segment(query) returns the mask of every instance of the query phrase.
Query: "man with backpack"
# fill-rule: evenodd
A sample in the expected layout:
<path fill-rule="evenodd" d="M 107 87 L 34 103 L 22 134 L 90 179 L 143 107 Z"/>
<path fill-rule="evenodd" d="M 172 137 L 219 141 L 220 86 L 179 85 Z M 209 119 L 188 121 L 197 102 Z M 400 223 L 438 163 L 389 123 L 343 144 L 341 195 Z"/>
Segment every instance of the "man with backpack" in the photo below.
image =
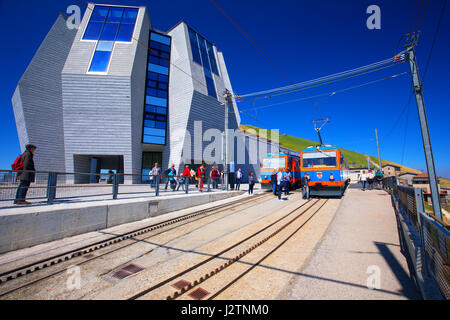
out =
<path fill-rule="evenodd" d="M 218 181 L 220 174 L 218 168 L 218 167 L 213 166 L 210 175 L 212 181 L 212 185 L 213 189 L 218 189 Z"/>
<path fill-rule="evenodd" d="M 22 205 L 27 205 L 32 204 L 25 200 L 28 189 L 31 183 L 35 181 L 35 168 L 34 164 L 33 155 L 37 147 L 31 144 L 27 144 L 25 152 L 20 156 L 16 160 L 12 166 L 12 170 L 18 171 L 17 177 L 19 178 L 20 182 L 16 193 L 16 197 L 13 204 Z"/>
<path fill-rule="evenodd" d="M 177 182 L 175 180 L 170 180 L 169 178 L 169 174 L 172 173 L 172 175 L 170 176 L 175 177 L 176 175 L 176 173 L 175 164 L 172 163 L 170 168 L 169 168 L 164 172 L 168 177 L 165 187 L 165 190 L 167 190 L 169 182 L 172 183 L 173 181 Z"/>

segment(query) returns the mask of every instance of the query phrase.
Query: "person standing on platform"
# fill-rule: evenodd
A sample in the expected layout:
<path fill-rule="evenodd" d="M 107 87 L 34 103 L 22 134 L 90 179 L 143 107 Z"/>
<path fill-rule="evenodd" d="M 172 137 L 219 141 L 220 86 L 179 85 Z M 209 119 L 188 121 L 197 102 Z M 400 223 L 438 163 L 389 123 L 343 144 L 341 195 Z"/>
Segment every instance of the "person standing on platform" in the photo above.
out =
<path fill-rule="evenodd" d="M 280 167 L 279 169 L 278 167 L 277 172 L 277 189 L 278 199 L 281 200 L 281 196 L 283 184 L 283 174 Z"/>
<path fill-rule="evenodd" d="M 172 183 L 173 183 L 174 180 L 170 180 L 169 178 L 169 174 L 172 173 L 172 175 L 170 176 L 175 177 L 176 175 L 176 173 L 175 164 L 172 163 L 170 167 L 170 168 L 167 169 L 165 173 L 167 174 L 168 178 L 165 186 L 165 190 L 167 190 L 169 182 Z M 176 183 L 176 180 L 175 181 Z"/>
<path fill-rule="evenodd" d="M 158 167 L 158 163 L 155 163 L 154 167 L 152 169 L 149 174 L 150 176 L 150 185 L 155 187 L 157 179 L 159 183 L 159 179 L 161 174 L 161 168 Z"/>
<path fill-rule="evenodd" d="M 17 177 L 19 178 L 20 182 L 16 192 L 16 196 L 13 204 L 20 205 L 28 205 L 32 203 L 25 200 L 26 196 L 29 187 L 31 183 L 35 181 L 35 167 L 33 157 L 34 153 L 37 148 L 34 144 L 28 144 L 24 147 L 27 148 L 21 156 L 20 159 L 23 165 L 23 171 L 18 171 Z"/>
<path fill-rule="evenodd" d="M 240 186 L 242 179 L 243 174 L 242 173 L 241 168 L 238 168 L 238 171 L 236 173 L 236 190 L 240 190 Z"/>
<path fill-rule="evenodd" d="M 204 181 L 206 174 L 205 166 L 203 163 L 198 169 L 198 185 L 198 189 L 201 193 L 203 191 L 203 187 Z"/>
<path fill-rule="evenodd" d="M 289 195 L 290 189 L 291 174 L 289 169 L 288 167 L 284 173 L 284 190 L 285 196 Z"/>
<path fill-rule="evenodd" d="M 235 165 L 233 161 L 232 160 L 229 164 L 229 179 L 230 189 L 233 190 L 234 190 L 235 178 Z"/>
<path fill-rule="evenodd" d="M 274 169 L 271 175 L 271 180 L 273 195 L 275 197 L 277 197 L 277 171 Z"/>
<path fill-rule="evenodd" d="M 250 172 L 248 176 L 249 186 L 248 192 L 249 194 L 253 194 L 253 190 L 256 178 L 255 180 L 255 178 L 253 172 Z"/>
<path fill-rule="evenodd" d="M 310 196 L 309 195 L 309 185 L 308 183 L 310 179 L 308 173 L 305 173 L 302 179 L 301 178 L 302 188 L 302 193 L 303 199 L 304 199 L 308 200 Z"/>
<path fill-rule="evenodd" d="M 212 185 L 213 189 L 217 189 L 218 187 L 218 181 L 220 174 L 217 168 L 218 167 L 213 166 L 210 175 L 210 177 L 212 181 Z"/>
<path fill-rule="evenodd" d="M 376 175 L 374 175 L 372 170 L 370 170 L 367 177 L 368 187 L 369 191 L 370 190 L 373 188 L 373 184 L 375 176 Z"/>
<path fill-rule="evenodd" d="M 180 179 L 177 190 L 178 191 L 181 185 L 183 191 L 185 191 L 186 182 L 190 179 L 191 175 L 191 170 L 189 169 L 189 165 L 185 165 L 185 168 L 182 173 L 182 177 Z"/>
<path fill-rule="evenodd" d="M 190 179 L 191 181 L 190 182 L 191 184 L 195 184 L 195 185 L 197 188 L 196 179 L 197 181 L 196 176 L 196 169 L 195 171 L 193 167 L 190 171 L 191 178 Z"/>
<path fill-rule="evenodd" d="M 362 185 L 362 190 L 365 191 L 366 184 L 367 180 L 367 175 L 365 170 L 363 170 L 361 174 L 359 179 Z"/>

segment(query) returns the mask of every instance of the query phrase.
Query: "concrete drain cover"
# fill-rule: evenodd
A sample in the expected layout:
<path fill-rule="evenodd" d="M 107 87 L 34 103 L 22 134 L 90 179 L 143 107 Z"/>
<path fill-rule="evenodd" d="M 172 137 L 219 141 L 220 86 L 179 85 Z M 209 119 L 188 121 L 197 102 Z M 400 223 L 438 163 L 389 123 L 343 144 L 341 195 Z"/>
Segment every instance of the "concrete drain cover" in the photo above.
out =
<path fill-rule="evenodd" d="M 127 277 L 140 271 L 144 270 L 144 268 L 140 266 L 134 264 L 130 264 L 112 273 L 112 277 L 119 279 L 123 279 Z"/>
<path fill-rule="evenodd" d="M 210 294 L 209 292 L 204 289 L 200 288 L 197 289 L 193 291 L 189 294 L 187 295 L 194 299 L 198 300 L 202 300 L 205 297 Z"/>
<path fill-rule="evenodd" d="M 180 280 L 175 283 L 170 286 L 172 286 L 180 290 L 185 287 L 189 285 L 190 283 L 191 285 L 191 283 L 185 280 Z"/>

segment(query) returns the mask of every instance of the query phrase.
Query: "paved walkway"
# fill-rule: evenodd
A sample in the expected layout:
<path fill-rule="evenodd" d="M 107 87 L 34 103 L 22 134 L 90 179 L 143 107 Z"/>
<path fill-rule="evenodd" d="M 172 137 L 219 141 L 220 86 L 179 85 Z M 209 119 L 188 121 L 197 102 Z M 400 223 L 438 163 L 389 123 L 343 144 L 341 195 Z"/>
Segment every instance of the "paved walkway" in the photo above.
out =
<path fill-rule="evenodd" d="M 100 184 L 92 184 L 90 185 L 69 185 L 57 188 L 54 204 L 69 204 L 90 203 L 95 205 L 102 201 L 113 200 L 112 189 L 112 185 Z M 176 195 L 181 196 L 186 194 L 181 188 L 177 191 L 172 192 L 171 188 L 165 189 L 165 183 L 161 183 L 159 197 L 155 197 L 155 188 L 151 187 L 147 184 L 120 184 L 117 199 L 120 200 L 144 198 L 160 199 L 162 197 L 172 196 Z M 46 197 L 47 187 L 41 184 L 32 184 L 27 195 L 27 200 L 33 203 L 30 207 L 48 207 Z M 13 201 L 16 189 L 16 186 L 8 186 L 8 189 L 0 189 L 0 214 L 2 214 L 4 209 L 10 209 L 30 206 L 19 205 L 14 205 Z M 194 184 L 189 184 L 189 195 L 200 193 Z M 240 190 L 244 191 L 248 191 L 248 184 L 241 184 Z M 221 184 L 219 189 L 210 189 L 210 192 L 223 192 Z M 261 190 L 261 186 L 259 183 L 254 186 L 254 192 Z M 204 185 L 203 193 L 207 191 L 207 184 Z"/>
<path fill-rule="evenodd" d="M 382 190 L 374 190 L 362 191 L 355 185 L 350 186 L 328 230 L 324 235 L 315 252 L 298 270 L 301 275 L 295 276 L 287 287 L 286 294 L 280 299 L 422 299 L 409 276 L 408 266 L 405 258 L 400 251 L 395 214 L 391 204 L 390 196 Z M 375 276 L 379 273 L 379 289 L 370 290 L 367 286 L 368 281 L 373 284 L 377 283 Z"/>

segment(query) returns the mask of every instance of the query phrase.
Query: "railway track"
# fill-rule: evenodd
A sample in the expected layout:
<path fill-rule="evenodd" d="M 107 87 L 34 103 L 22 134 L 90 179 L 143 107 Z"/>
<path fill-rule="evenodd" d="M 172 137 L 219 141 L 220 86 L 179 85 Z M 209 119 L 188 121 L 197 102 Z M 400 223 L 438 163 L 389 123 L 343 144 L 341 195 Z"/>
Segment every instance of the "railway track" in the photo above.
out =
<path fill-rule="evenodd" d="M 227 211 L 239 207 L 246 208 L 244 207 L 272 198 L 268 193 L 262 193 L 251 197 L 243 199 L 238 199 L 234 201 L 204 209 L 144 227 L 112 237 L 108 239 L 96 242 L 92 244 L 43 259 L 30 264 L 6 271 L 0 274 L 0 289 L 5 283 L 40 270 L 48 269 L 49 267 L 64 263 L 75 258 L 86 256 L 87 259 L 80 261 L 77 265 L 83 264 L 99 258 L 130 246 L 138 242 L 196 221 L 209 217 L 214 216 L 221 212 Z M 48 275 L 38 278 L 7 291 L 0 293 L 0 298 L 10 293 L 48 278 L 67 270 L 63 267 L 62 269 Z M 93 252 L 114 245 L 116 245 L 126 240 L 131 240 L 117 248 L 115 248 L 105 253 L 91 257 Z M 153 231 L 158 231 L 160 232 L 150 233 Z M 139 237 L 143 235 L 147 235 L 144 237 Z"/>
<path fill-rule="evenodd" d="M 201 288 L 196 288 L 202 283 L 214 277 L 256 249 L 260 247 L 269 240 L 275 237 L 288 227 L 293 225 L 298 219 L 308 212 L 313 211 L 309 218 L 282 240 L 282 242 L 269 251 L 265 248 L 263 257 L 244 272 L 209 297 L 211 300 L 235 283 L 282 246 L 286 242 L 296 233 L 327 203 L 326 199 L 321 200 L 319 199 L 306 202 L 285 214 L 278 219 L 232 245 L 202 261 L 154 285 L 139 292 L 128 298 L 128 300 L 143 299 L 147 298 L 152 299 L 158 299 L 165 298 L 169 300 L 177 299 L 187 293 L 195 299 L 200 299 L 208 294 Z M 284 220 L 293 215 L 291 220 L 283 224 Z M 196 279 L 193 281 L 188 281 L 182 278 Z M 218 260 L 222 260 L 218 266 L 217 262 Z M 168 292 L 169 294 L 161 296 Z M 174 286 L 177 290 L 173 290 Z"/>

